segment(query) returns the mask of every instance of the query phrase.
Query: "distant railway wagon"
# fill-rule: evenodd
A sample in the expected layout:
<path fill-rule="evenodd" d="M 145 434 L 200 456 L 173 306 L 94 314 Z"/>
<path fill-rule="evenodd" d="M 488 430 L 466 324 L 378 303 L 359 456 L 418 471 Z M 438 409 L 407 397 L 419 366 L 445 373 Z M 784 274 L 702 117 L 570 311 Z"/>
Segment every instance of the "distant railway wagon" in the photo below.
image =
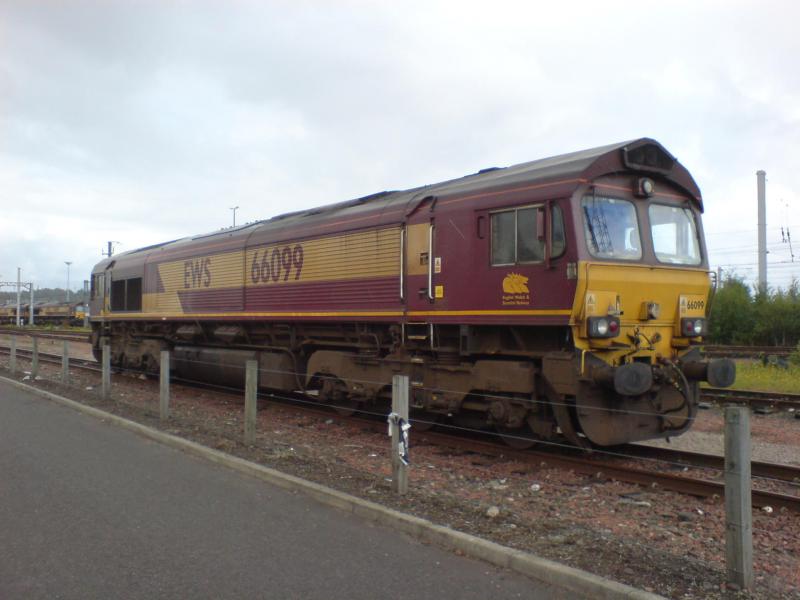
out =
<path fill-rule="evenodd" d="M 16 323 L 17 307 L 16 303 L 7 304 L 0 307 L 0 317 L 3 323 L 13 324 Z M 28 324 L 30 317 L 30 303 L 20 303 L 20 319 L 24 324 Z M 34 320 L 38 313 L 38 309 L 35 303 L 34 306 Z"/>
<path fill-rule="evenodd" d="M 83 323 L 86 307 L 83 302 L 50 302 L 37 305 L 37 310 L 34 315 L 35 321 L 41 323 L 46 323 L 79 325 Z"/>
<path fill-rule="evenodd" d="M 17 310 L 16 305 L 5 304 L 5 305 L 0 306 L 0 323 L 12 323 L 16 321 L 16 314 Z"/>
<path fill-rule="evenodd" d="M 495 428 L 514 443 L 565 438 L 576 445 L 610 445 L 680 434 L 690 426 L 698 403 L 698 382 L 706 380 L 719 387 L 730 385 L 735 375 L 731 360 L 705 360 L 698 347 L 705 332 L 711 284 L 701 220 L 702 196 L 690 173 L 658 142 L 645 138 L 498 169 L 488 169 L 463 178 L 404 191 L 388 192 L 128 252 L 104 260 L 93 268 L 91 311 L 95 354 L 108 342 L 115 365 L 157 371 L 159 350 L 171 349 L 179 376 L 240 384 L 245 360 L 260 361 L 263 388 L 314 391 L 317 398 L 345 409 L 387 403 L 393 373 L 410 375 L 412 417 L 452 419 L 463 425 Z"/>
<path fill-rule="evenodd" d="M 83 325 L 84 317 L 87 306 L 81 302 L 36 302 L 34 306 L 34 323 L 70 325 Z M 0 323 L 16 323 L 17 304 L 13 303 L 0 306 Z M 25 324 L 30 324 L 30 303 L 25 303 L 20 306 L 21 321 Z"/>

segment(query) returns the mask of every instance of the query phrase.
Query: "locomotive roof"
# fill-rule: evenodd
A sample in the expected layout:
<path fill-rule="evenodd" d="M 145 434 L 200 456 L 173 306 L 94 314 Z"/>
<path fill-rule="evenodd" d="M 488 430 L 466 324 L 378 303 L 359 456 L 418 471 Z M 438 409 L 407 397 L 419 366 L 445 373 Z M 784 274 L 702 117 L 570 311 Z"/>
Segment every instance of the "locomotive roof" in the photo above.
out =
<path fill-rule="evenodd" d="M 381 214 L 389 208 L 405 208 L 405 214 L 410 214 L 425 198 L 511 188 L 521 183 L 532 184 L 561 181 L 574 184 L 574 188 L 603 175 L 628 172 L 666 179 L 681 188 L 703 209 L 700 191 L 689 172 L 658 142 L 648 137 L 627 141 L 531 161 L 503 168 L 490 168 L 462 177 L 434 184 L 398 191 L 387 191 L 320 207 L 281 214 L 271 218 L 221 230 L 153 245 L 119 254 L 104 260 L 94 270 L 102 270 L 115 261 L 127 262 L 124 258 L 167 249 L 177 249 L 200 240 L 248 237 L 256 231 L 275 231 L 297 225 L 310 226 L 333 217 L 355 217 L 365 214 Z"/>

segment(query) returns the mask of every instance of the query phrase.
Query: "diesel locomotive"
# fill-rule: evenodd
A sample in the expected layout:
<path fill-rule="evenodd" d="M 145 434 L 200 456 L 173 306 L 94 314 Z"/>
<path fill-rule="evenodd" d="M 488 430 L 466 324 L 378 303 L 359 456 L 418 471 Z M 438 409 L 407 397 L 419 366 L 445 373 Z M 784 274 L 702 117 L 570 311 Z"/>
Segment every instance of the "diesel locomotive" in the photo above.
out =
<path fill-rule="evenodd" d="M 33 304 L 33 320 L 35 324 L 74 325 L 78 326 L 83 324 L 86 309 L 86 305 L 80 302 L 38 302 Z M 0 323 L 16 324 L 17 306 L 13 301 L 0 306 Z M 31 318 L 30 303 L 22 303 L 20 307 L 20 319 L 22 324 L 30 324 Z"/>
<path fill-rule="evenodd" d="M 392 374 L 408 374 L 411 382 L 411 417 L 427 424 L 443 418 L 471 427 L 494 428 L 517 446 L 540 440 L 566 440 L 581 447 L 604 446 L 678 435 L 688 429 L 696 412 L 701 380 L 723 388 L 733 382 L 736 372 L 730 359 L 706 360 L 701 352 L 713 283 L 702 228 L 703 204 L 699 188 L 686 168 L 656 140 L 643 138 L 502 168 L 486 169 L 466 177 L 403 191 L 387 192 L 143 248 L 107 258 L 94 267 L 91 279 L 92 342 L 96 357 L 107 343 L 115 366 L 157 372 L 160 350 L 171 350 L 172 367 L 180 377 L 241 386 L 245 360 L 259 361 L 261 388 L 305 393 L 345 411 L 389 402 Z"/>

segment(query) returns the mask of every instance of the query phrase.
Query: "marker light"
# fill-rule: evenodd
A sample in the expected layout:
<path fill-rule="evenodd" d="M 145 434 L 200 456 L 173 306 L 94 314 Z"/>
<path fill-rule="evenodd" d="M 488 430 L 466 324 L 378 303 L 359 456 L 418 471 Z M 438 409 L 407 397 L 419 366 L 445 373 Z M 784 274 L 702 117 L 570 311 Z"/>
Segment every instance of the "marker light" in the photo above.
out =
<path fill-rule="evenodd" d="M 595 325 L 595 329 L 596 333 L 604 337 L 608 332 L 609 327 L 607 319 L 598 319 Z"/>
<path fill-rule="evenodd" d="M 647 177 L 643 177 L 636 180 L 635 195 L 641 197 L 647 198 L 653 195 L 655 190 L 655 186 L 653 180 Z"/>
<path fill-rule="evenodd" d="M 619 320 L 617 317 L 607 316 L 601 317 L 589 317 L 587 320 L 587 326 L 588 336 L 592 338 L 610 338 L 615 337 L 618 335 L 620 328 Z"/>
<path fill-rule="evenodd" d="M 696 337 L 704 335 L 706 328 L 706 319 L 702 318 L 685 318 L 681 320 L 681 331 L 684 337 Z"/>

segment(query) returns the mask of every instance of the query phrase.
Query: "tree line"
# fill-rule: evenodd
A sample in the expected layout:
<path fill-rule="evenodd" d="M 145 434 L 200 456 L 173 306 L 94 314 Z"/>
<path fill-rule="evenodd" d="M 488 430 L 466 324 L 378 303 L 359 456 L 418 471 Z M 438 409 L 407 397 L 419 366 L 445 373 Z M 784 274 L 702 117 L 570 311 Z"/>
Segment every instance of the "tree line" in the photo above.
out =
<path fill-rule="evenodd" d="M 62 288 L 37 288 L 34 292 L 34 302 L 66 302 L 66 290 Z M 16 290 L 12 291 L 0 291 L 0 305 L 10 302 L 15 303 L 17 296 Z M 88 300 L 84 296 L 83 288 L 79 290 L 70 290 L 69 298 L 71 302 L 80 302 Z M 30 301 L 30 292 L 27 290 L 23 290 L 21 296 L 21 301 L 24 305 Z"/>
<path fill-rule="evenodd" d="M 800 341 L 800 285 L 796 279 L 785 289 L 776 289 L 765 292 L 754 291 L 740 278 L 734 275 L 726 278 L 713 297 L 709 319 L 709 342 L 718 344 L 796 346 Z"/>

